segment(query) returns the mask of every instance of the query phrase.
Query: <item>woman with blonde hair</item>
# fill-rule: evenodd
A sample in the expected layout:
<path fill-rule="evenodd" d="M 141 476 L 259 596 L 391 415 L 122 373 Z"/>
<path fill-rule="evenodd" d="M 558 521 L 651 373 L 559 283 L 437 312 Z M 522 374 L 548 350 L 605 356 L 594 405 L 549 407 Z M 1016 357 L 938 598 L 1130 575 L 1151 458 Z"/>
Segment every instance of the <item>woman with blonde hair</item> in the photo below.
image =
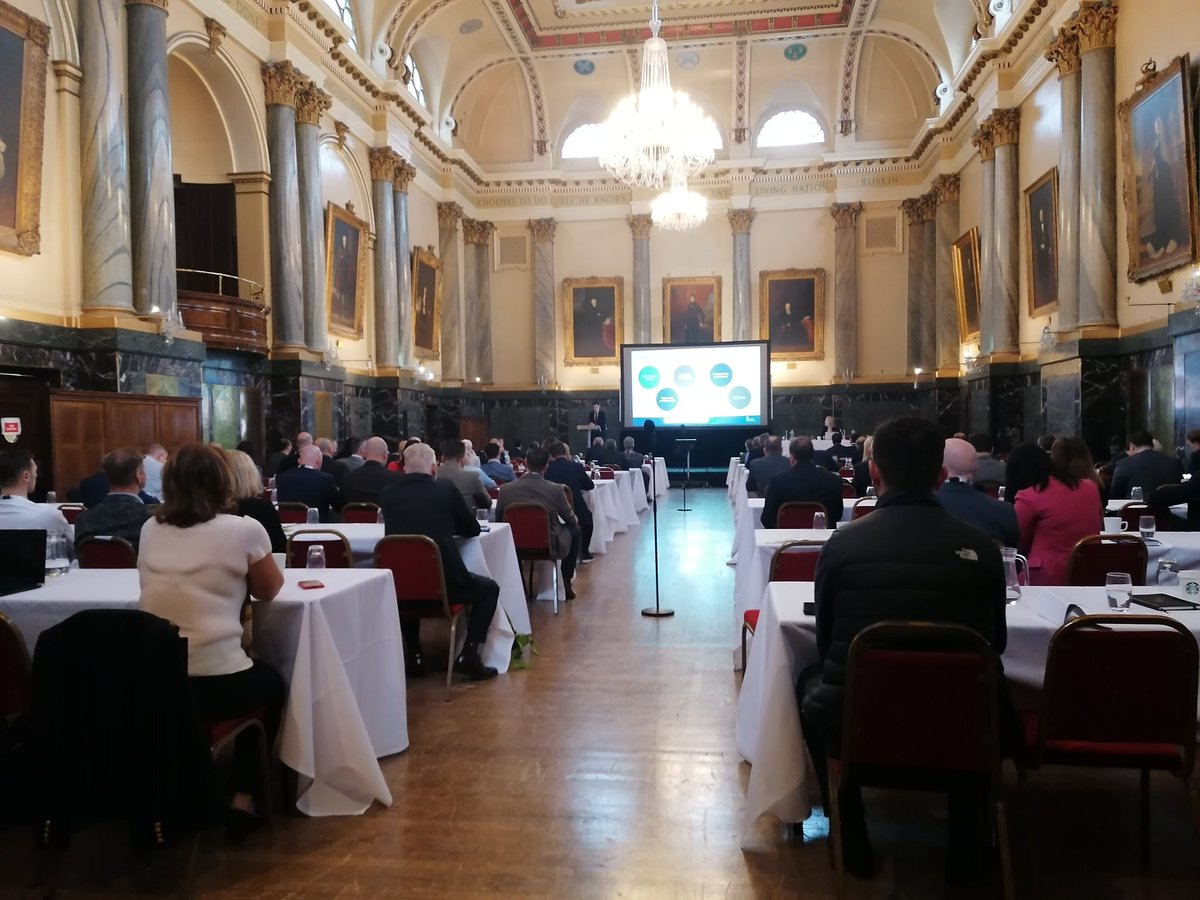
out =
<path fill-rule="evenodd" d="M 236 505 L 236 515 L 254 519 L 263 525 L 271 541 L 271 553 L 285 553 L 287 541 L 275 505 L 262 497 L 262 479 L 252 458 L 243 451 L 224 451 L 232 479 L 232 498 Z"/>

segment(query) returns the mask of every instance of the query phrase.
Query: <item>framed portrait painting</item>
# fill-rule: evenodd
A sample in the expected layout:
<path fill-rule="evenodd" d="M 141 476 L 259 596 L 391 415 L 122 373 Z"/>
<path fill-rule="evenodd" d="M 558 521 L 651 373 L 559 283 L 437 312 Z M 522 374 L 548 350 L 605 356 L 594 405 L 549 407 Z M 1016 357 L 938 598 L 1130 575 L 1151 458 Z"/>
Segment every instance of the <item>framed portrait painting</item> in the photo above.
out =
<path fill-rule="evenodd" d="M 972 228 L 953 243 L 954 284 L 958 311 L 960 341 L 964 343 L 979 339 L 980 329 L 980 244 L 978 228 Z"/>
<path fill-rule="evenodd" d="M 362 336 L 364 308 L 366 299 L 365 291 L 368 243 L 368 224 L 341 207 L 329 202 L 326 217 L 326 296 L 329 333 L 336 335 L 357 338 Z"/>
<path fill-rule="evenodd" d="M 671 344 L 712 344 L 720 341 L 721 279 L 718 275 L 695 277 L 663 279 L 663 328 L 664 342 Z"/>
<path fill-rule="evenodd" d="M 1195 259 L 1197 204 L 1196 162 L 1190 116 L 1190 73 L 1188 56 L 1178 57 L 1161 72 L 1148 72 L 1139 83 L 1138 92 L 1119 106 L 1129 258 L 1128 276 L 1131 281 L 1143 282 L 1188 264 Z"/>
<path fill-rule="evenodd" d="M 1029 315 L 1033 317 L 1048 315 L 1057 309 L 1058 274 L 1057 237 L 1057 169 L 1053 168 L 1025 190 L 1025 205 L 1028 225 L 1027 240 Z"/>
<path fill-rule="evenodd" d="M 432 248 L 414 248 L 412 256 L 412 290 L 414 341 L 415 354 L 418 358 L 438 359 L 440 355 L 441 262 L 434 254 Z"/>
<path fill-rule="evenodd" d="M 48 26 L 0 0 L 0 97 L 4 98 L 0 103 L 0 249 L 31 257 L 40 252 L 40 211 L 46 80 L 49 32 Z"/>
<path fill-rule="evenodd" d="M 823 360 L 825 269 L 787 269 L 760 272 L 760 338 L 770 342 L 771 359 L 783 360 Z"/>
<path fill-rule="evenodd" d="M 598 366 L 619 364 L 619 348 L 623 338 L 623 278 L 619 277 L 564 278 L 562 288 L 565 334 L 565 364 L 570 365 Z"/>

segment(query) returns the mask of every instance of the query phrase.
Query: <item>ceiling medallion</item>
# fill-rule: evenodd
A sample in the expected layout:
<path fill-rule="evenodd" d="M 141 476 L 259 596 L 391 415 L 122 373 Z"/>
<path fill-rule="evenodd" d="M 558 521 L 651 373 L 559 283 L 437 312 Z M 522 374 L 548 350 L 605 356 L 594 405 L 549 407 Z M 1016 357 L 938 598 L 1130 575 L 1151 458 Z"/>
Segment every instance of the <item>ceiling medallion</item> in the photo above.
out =
<path fill-rule="evenodd" d="M 787 46 L 784 51 L 785 57 L 791 61 L 797 61 L 805 57 L 807 53 L 807 47 L 801 43 L 794 43 Z"/>
<path fill-rule="evenodd" d="M 574 71 L 581 76 L 587 76 L 592 74 L 595 70 L 595 65 L 593 61 L 589 59 L 579 59 L 573 65 Z"/>
<path fill-rule="evenodd" d="M 677 56 L 677 62 L 681 69 L 691 69 L 696 67 L 699 62 L 699 55 L 694 51 L 680 51 Z"/>
<path fill-rule="evenodd" d="M 459 32 L 464 35 L 471 34 L 481 29 L 483 24 L 481 20 L 477 18 L 473 18 L 465 21 L 459 26 Z"/>

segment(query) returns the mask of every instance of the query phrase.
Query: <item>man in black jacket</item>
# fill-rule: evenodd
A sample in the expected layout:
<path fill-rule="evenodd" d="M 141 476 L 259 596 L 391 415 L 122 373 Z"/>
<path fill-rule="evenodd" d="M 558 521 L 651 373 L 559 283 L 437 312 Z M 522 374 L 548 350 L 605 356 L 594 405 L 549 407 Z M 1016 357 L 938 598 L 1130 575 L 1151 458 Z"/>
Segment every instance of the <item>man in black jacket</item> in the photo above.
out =
<path fill-rule="evenodd" d="M 365 441 L 361 446 L 360 453 L 364 460 L 361 466 L 345 473 L 341 486 L 342 498 L 345 503 L 362 502 L 379 503 L 382 491 L 397 481 L 398 475 L 386 468 L 388 456 L 388 445 L 382 437 L 374 436 Z"/>
<path fill-rule="evenodd" d="M 333 522 L 333 512 L 342 508 L 341 497 L 333 475 L 321 471 L 322 455 L 318 447 L 311 443 L 300 450 L 298 467 L 281 472 L 276 478 L 278 502 L 300 502 L 319 511 L 320 522 Z"/>
<path fill-rule="evenodd" d="M 936 496 L 941 505 L 953 516 L 978 528 L 1002 546 L 1019 547 L 1020 533 L 1014 505 L 993 498 L 975 487 L 974 480 L 978 457 L 974 446 L 965 440 L 952 438 L 945 441 L 944 464 L 947 477 L 938 490 Z"/>
<path fill-rule="evenodd" d="M 469 605 L 466 643 L 455 667 L 474 680 L 485 680 L 497 676 L 497 670 L 484 664 L 480 652 L 485 643 L 499 597 L 499 586 L 493 579 L 470 573 L 463 562 L 454 536 L 475 537 L 481 533 L 478 521 L 453 483 L 433 478 L 435 454 L 431 445 L 420 443 L 408 447 L 404 453 L 405 474 L 383 491 L 380 498 L 385 535 L 416 534 L 428 536 L 438 545 L 446 587 L 452 602 Z M 401 629 L 405 644 L 406 668 L 410 675 L 424 674 L 425 670 L 420 641 L 420 619 L 401 617 Z"/>
<path fill-rule="evenodd" d="M 843 512 L 842 484 L 841 479 L 814 463 L 814 451 L 812 440 L 806 436 L 792 439 L 790 446 L 791 468 L 773 477 L 767 487 L 766 496 L 761 522 L 764 528 L 776 528 L 779 508 L 786 502 L 817 502 L 824 506 L 829 526 L 836 525 L 841 519 Z"/>
<path fill-rule="evenodd" d="M 1130 437 L 1128 457 L 1114 467 L 1109 498 L 1117 500 L 1129 499 L 1131 488 L 1142 487 L 1143 499 L 1148 498 L 1160 486 L 1178 484 L 1182 481 L 1183 467 L 1179 461 L 1154 448 L 1154 438 L 1146 431 L 1134 432 Z"/>
<path fill-rule="evenodd" d="M 546 481 L 564 485 L 572 490 L 573 508 L 580 528 L 580 563 L 589 563 L 593 558 L 590 546 L 594 528 L 594 522 L 592 513 L 586 502 L 585 492 L 594 490 L 595 486 L 584 467 L 568 456 L 566 446 L 561 442 L 555 441 L 548 447 L 549 462 L 545 469 L 544 477 Z M 563 565 L 564 579 L 571 580 L 571 575 L 566 574 L 568 567 Z M 574 567 L 570 566 L 572 575 Z"/>
<path fill-rule="evenodd" d="M 892 420 L 876 431 L 870 467 L 881 497 L 872 514 L 837 529 L 828 540 L 818 560 L 815 581 L 817 647 L 822 664 L 819 680 L 807 693 L 800 708 L 804 732 L 824 792 L 826 785 L 826 759 L 839 755 L 848 648 L 859 632 L 884 620 L 914 620 L 964 625 L 980 633 L 1000 655 L 1006 645 L 1005 580 L 999 548 L 987 535 L 946 513 L 933 494 L 942 472 L 944 439 L 935 424 L 914 418 Z M 967 787 L 950 794 L 948 829 L 951 837 L 947 872 L 955 880 L 979 875 L 978 825 L 983 819 L 984 790 Z M 869 878 L 875 867 L 866 828 L 860 791 L 852 786 L 840 792 L 846 867 L 851 873 Z"/>
<path fill-rule="evenodd" d="M 777 475 L 787 471 L 790 466 L 789 461 L 782 456 L 782 437 L 772 436 L 764 444 L 764 456 L 753 461 L 748 467 L 749 471 L 746 483 L 746 489 L 749 494 L 765 498 L 771 480 Z"/>

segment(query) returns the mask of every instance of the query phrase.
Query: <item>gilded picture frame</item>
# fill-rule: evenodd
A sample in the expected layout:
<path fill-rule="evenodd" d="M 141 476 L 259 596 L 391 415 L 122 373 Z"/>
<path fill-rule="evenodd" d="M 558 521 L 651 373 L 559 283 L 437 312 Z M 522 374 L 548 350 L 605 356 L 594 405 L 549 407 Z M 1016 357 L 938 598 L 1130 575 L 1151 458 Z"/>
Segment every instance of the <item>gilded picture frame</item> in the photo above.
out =
<path fill-rule="evenodd" d="M 412 252 L 412 307 L 414 342 L 414 353 L 417 358 L 435 360 L 440 359 L 440 327 L 442 296 L 442 264 L 431 248 L 417 247 Z"/>
<path fill-rule="evenodd" d="M 623 293 L 624 279 L 619 276 L 563 278 L 561 296 L 565 334 L 565 364 L 569 366 L 599 366 L 619 364 L 620 345 L 624 342 L 623 321 Z"/>
<path fill-rule="evenodd" d="M 972 228 L 953 242 L 952 249 L 955 293 L 958 315 L 960 342 L 966 343 L 978 340 L 980 335 L 980 241 L 978 228 Z"/>
<path fill-rule="evenodd" d="M 40 217 L 49 29 L 47 25 L 0 0 L 0 97 L 6 98 L 0 105 L 0 249 L 24 256 L 40 254 Z"/>
<path fill-rule="evenodd" d="M 824 269 L 790 269 L 760 271 L 760 303 L 759 326 L 760 339 L 770 341 L 770 355 L 772 360 L 824 360 L 825 283 L 826 274 Z"/>
<path fill-rule="evenodd" d="M 328 203 L 326 214 L 326 299 L 328 330 L 332 335 L 356 338 L 362 337 L 364 312 L 366 299 L 366 274 L 368 263 L 368 243 L 369 227 L 366 222 L 336 204 Z"/>
<path fill-rule="evenodd" d="M 663 342 L 667 344 L 681 344 L 700 345 L 721 342 L 721 299 L 722 279 L 718 275 L 688 277 L 667 277 L 662 280 L 663 306 Z"/>
<path fill-rule="evenodd" d="M 1058 309 L 1058 254 L 1057 237 L 1058 209 L 1058 172 L 1055 166 L 1024 190 L 1024 196 L 1027 226 L 1026 241 L 1028 310 L 1030 317 L 1047 316 Z"/>
<path fill-rule="evenodd" d="M 1134 94 L 1118 106 L 1120 128 L 1124 202 L 1127 216 L 1126 235 L 1129 254 L 1128 279 L 1138 284 L 1192 263 L 1196 259 L 1197 233 L 1197 181 L 1196 150 L 1192 130 L 1189 56 L 1175 58 L 1164 70 L 1145 74 Z"/>

